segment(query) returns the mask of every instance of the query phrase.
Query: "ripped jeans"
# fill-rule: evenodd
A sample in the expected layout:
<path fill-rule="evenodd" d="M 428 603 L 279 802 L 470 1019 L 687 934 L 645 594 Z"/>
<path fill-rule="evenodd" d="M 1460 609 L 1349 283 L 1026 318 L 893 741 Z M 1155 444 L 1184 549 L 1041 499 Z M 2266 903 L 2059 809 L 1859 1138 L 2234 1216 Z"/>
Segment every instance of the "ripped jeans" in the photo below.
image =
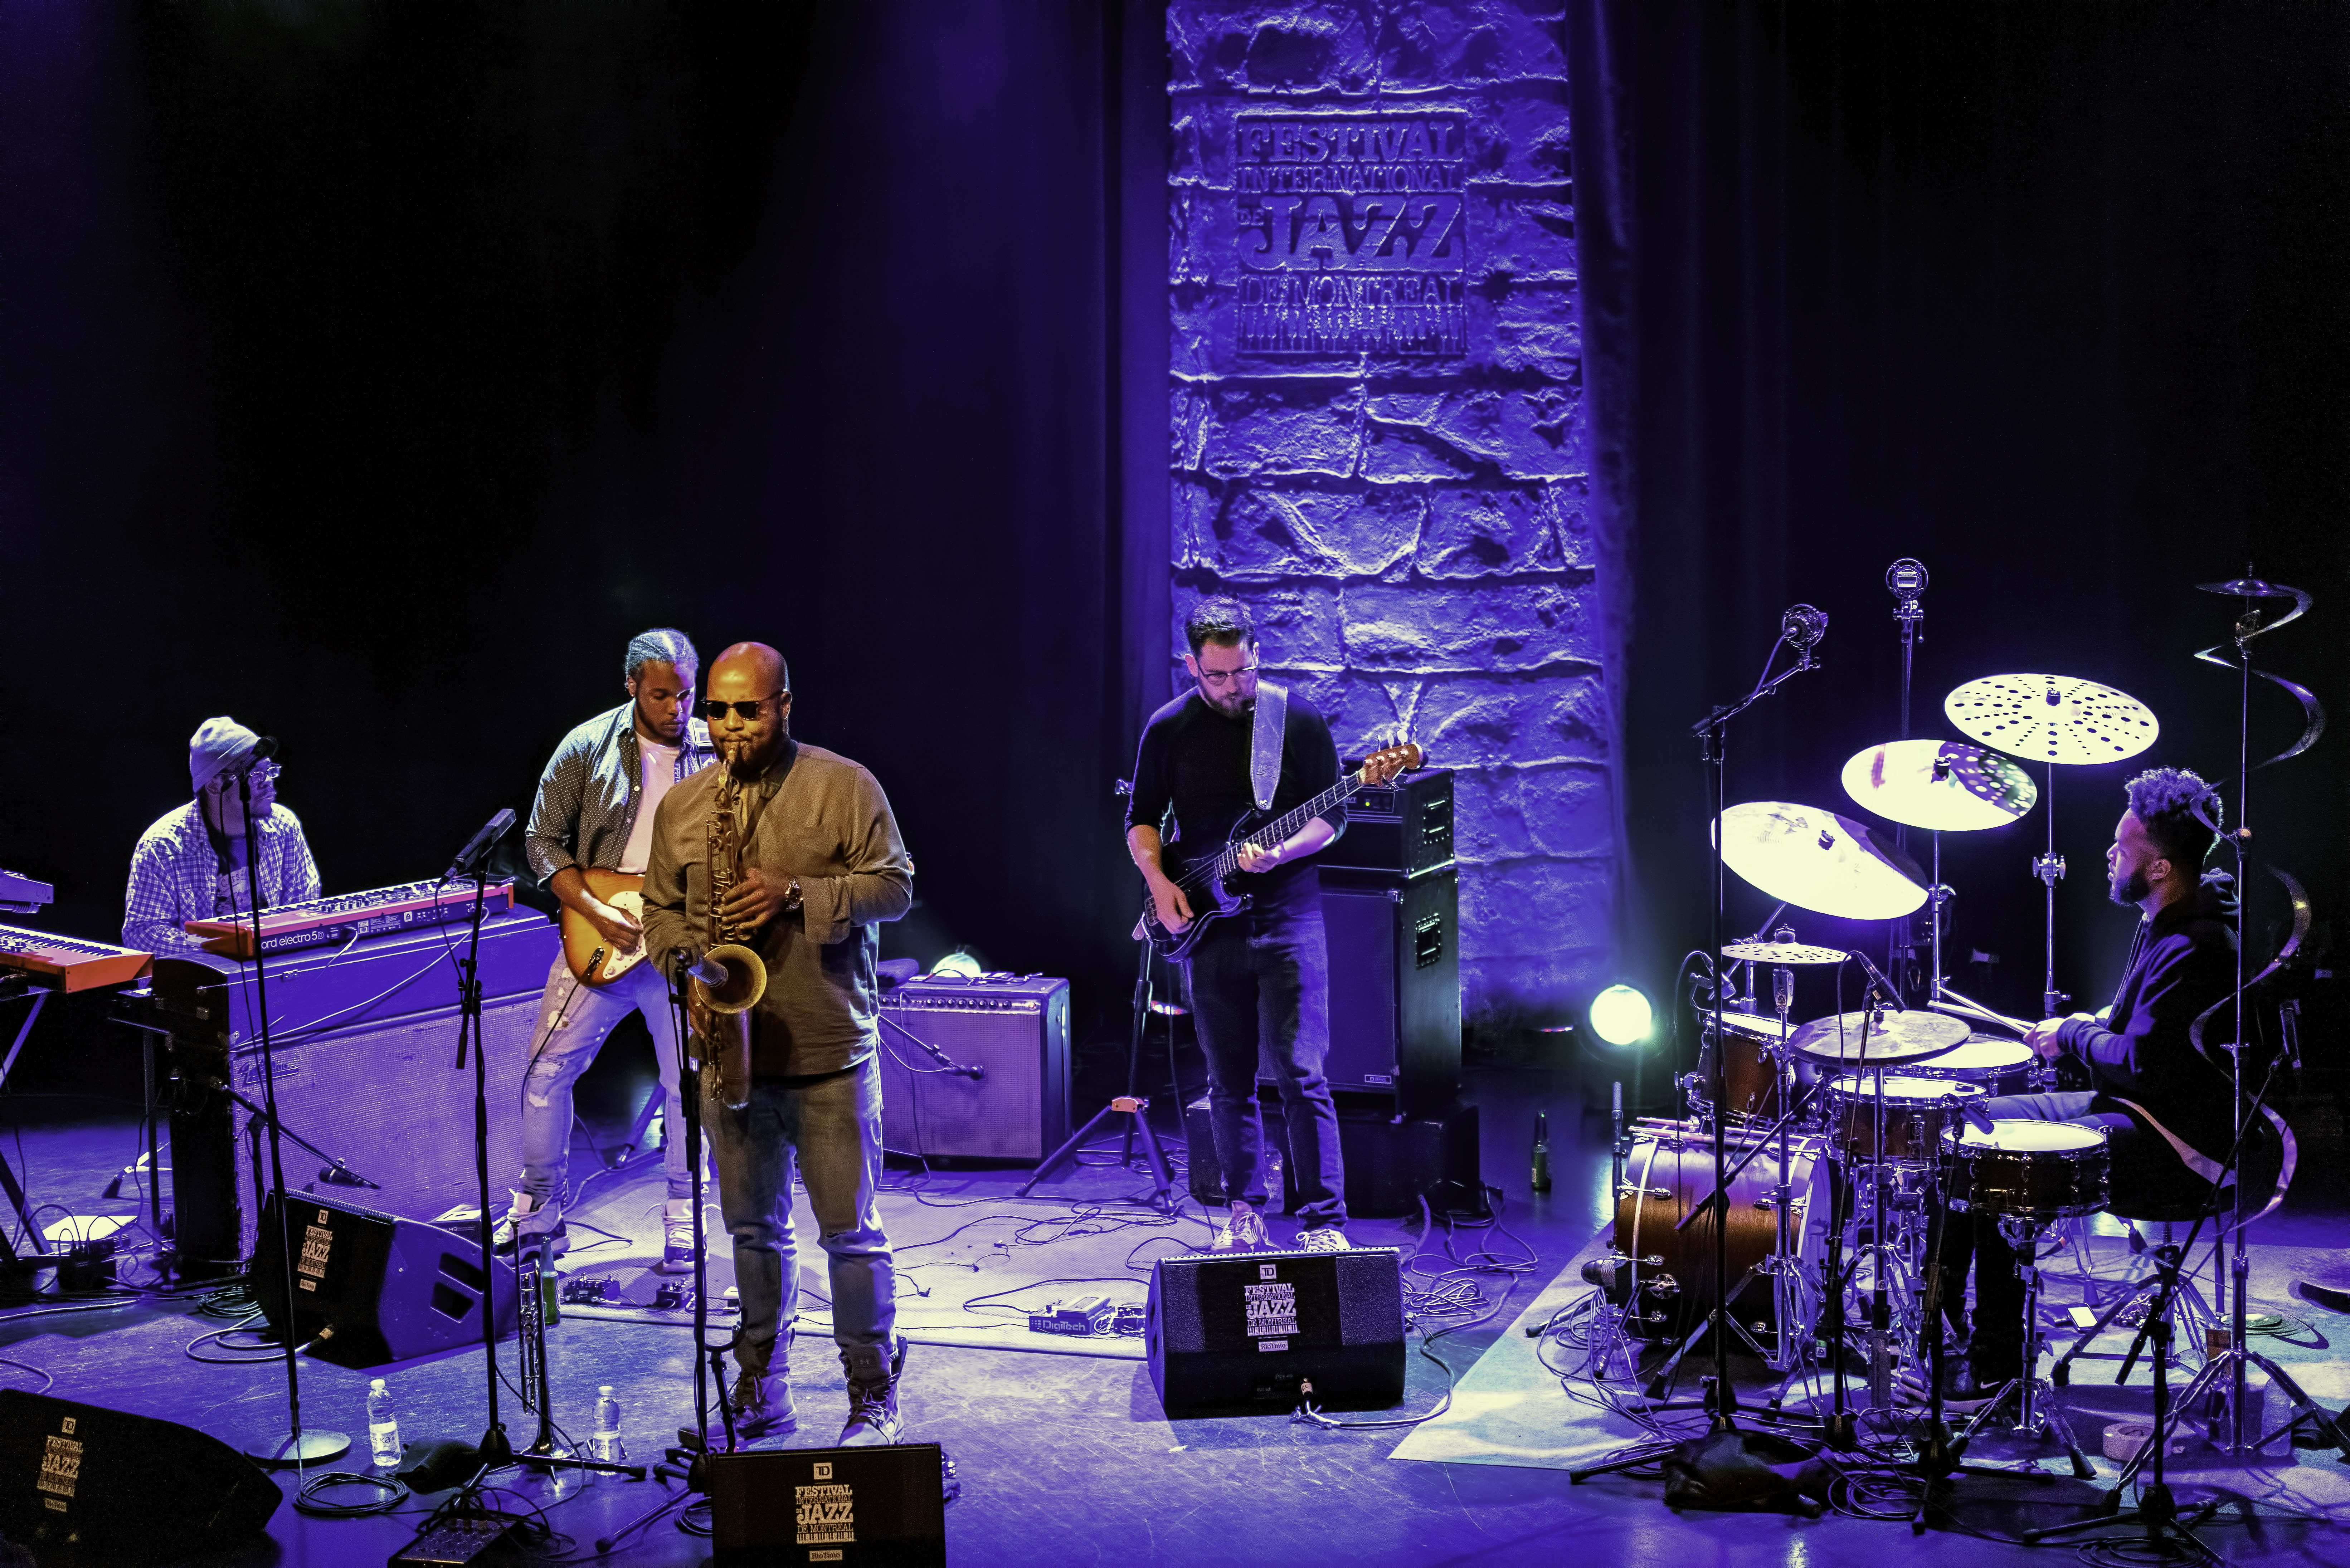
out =
<path fill-rule="evenodd" d="M 795 1314 L 798 1249 L 791 1215 L 794 1170 L 804 1179 L 828 1268 L 835 1339 L 842 1349 L 888 1345 L 894 1324 L 894 1262 L 876 1203 L 883 1161 L 879 1057 L 875 1054 L 839 1072 L 806 1078 L 756 1078 L 746 1107 L 730 1112 L 705 1096 L 701 1103 L 706 1135 L 715 1158 L 723 1220 L 733 1239 L 741 1327 L 735 1353 L 742 1371 L 764 1374 L 775 1361 L 778 1332 Z"/>
<path fill-rule="evenodd" d="M 662 1152 L 670 1198 L 691 1197 L 672 1012 L 665 977 L 652 962 L 640 963 L 606 987 L 581 986 L 558 953 L 552 965 L 532 1040 L 533 1054 L 524 1079 L 520 1123 L 523 1189 L 559 1213 L 568 1199 L 568 1169 L 574 1115 L 573 1088 L 616 1026 L 632 1012 L 642 1012 L 652 1038 L 660 1093 L 663 1102 Z"/>

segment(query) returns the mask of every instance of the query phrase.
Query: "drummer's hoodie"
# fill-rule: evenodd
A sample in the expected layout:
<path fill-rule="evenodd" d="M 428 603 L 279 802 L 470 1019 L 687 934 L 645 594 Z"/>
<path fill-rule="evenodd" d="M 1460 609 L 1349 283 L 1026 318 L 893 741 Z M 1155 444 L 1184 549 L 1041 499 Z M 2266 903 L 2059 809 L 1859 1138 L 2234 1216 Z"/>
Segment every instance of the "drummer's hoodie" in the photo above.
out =
<path fill-rule="evenodd" d="M 2087 1066 L 2095 1090 L 2106 1098 L 2133 1102 L 2199 1152 L 2223 1161 L 2232 1139 L 2232 1099 L 2226 1074 L 2196 1051 L 2189 1035 L 2194 1020 L 2232 993 L 2236 977 L 2233 877 L 2222 870 L 2206 872 L 2197 892 L 2142 919 L 2106 1023 L 2078 1018 L 2064 1021 L 2056 1033 L 2061 1045 Z M 2224 1011 L 2206 1026 L 2207 1043 L 2217 1056 L 2229 1032 Z"/>

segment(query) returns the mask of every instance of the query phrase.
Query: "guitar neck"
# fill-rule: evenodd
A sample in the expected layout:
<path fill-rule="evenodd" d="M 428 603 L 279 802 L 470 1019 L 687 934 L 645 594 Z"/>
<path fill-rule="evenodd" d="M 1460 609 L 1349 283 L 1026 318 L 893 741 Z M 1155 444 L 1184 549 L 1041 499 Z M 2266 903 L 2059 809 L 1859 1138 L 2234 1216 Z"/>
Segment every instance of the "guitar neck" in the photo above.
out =
<path fill-rule="evenodd" d="M 1274 822 L 1246 836 L 1245 842 L 1278 845 L 1286 840 L 1310 821 L 1347 800 L 1366 786 L 1366 770 L 1358 769 L 1325 791 Z M 1214 863 L 1214 873 L 1220 877 L 1230 875 L 1238 868 L 1238 841 L 1227 844 L 1220 852 Z"/>

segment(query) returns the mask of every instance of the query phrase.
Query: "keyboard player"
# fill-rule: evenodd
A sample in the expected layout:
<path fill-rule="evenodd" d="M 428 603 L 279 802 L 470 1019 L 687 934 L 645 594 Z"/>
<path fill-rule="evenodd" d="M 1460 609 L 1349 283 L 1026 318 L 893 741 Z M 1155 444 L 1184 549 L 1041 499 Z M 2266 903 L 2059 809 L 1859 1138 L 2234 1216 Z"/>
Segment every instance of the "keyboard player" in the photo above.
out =
<path fill-rule="evenodd" d="M 226 715 L 207 719 L 190 740 L 189 762 L 192 800 L 161 816 L 143 833 L 133 853 L 126 898 L 125 946 L 157 954 L 198 950 L 203 940 L 182 929 L 187 920 L 223 918 L 250 910 L 248 867 L 257 859 L 261 896 L 268 908 L 319 898 L 321 877 L 297 816 L 275 800 L 279 764 L 255 756 L 260 736 Z M 248 844 L 237 785 L 241 778 L 249 782 L 255 845 Z"/>

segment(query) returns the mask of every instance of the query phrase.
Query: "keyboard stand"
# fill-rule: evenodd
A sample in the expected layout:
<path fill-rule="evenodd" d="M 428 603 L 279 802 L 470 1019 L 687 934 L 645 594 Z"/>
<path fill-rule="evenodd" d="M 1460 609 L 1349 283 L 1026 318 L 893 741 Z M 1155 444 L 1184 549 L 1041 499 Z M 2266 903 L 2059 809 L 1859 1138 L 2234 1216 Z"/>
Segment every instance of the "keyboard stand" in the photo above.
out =
<path fill-rule="evenodd" d="M 46 986 L 30 988 L 31 1006 L 18 1028 L 5 1060 L 0 1062 L 0 1090 L 5 1090 L 6 1080 L 52 991 Z M 27 1208 L 26 1195 L 5 1157 L 0 1155 L 0 1184 L 23 1227 L 28 1247 L 33 1245 L 36 1233 Z M 0 1271 L 15 1273 L 23 1270 L 25 1260 L 8 1238 L 4 1226 L 0 1228 Z M 46 1245 L 36 1250 L 46 1252 Z"/>

